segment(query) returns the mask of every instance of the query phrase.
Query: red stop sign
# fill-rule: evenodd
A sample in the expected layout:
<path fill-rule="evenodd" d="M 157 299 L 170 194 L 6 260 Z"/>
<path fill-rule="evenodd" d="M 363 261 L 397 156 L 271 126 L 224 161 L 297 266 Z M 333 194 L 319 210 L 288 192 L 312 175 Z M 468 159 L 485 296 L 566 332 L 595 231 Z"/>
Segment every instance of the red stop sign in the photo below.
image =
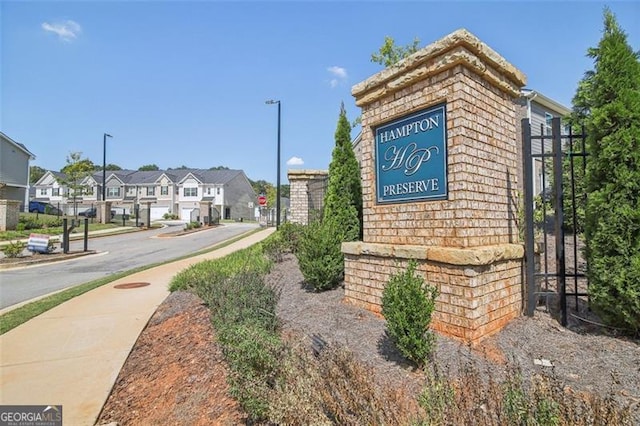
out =
<path fill-rule="evenodd" d="M 266 206 L 267 202 L 267 198 L 264 196 L 259 196 L 258 199 L 259 205 L 262 206 Z"/>

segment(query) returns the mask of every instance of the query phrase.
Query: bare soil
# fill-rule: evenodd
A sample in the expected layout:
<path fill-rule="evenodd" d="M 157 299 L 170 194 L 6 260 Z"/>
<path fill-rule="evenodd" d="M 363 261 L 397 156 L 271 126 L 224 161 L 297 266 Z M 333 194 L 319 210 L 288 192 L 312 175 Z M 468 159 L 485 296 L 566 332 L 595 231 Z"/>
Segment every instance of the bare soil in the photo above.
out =
<path fill-rule="evenodd" d="M 187 293 L 175 292 L 166 299 L 141 335 L 119 376 L 97 424 L 116 422 L 120 425 L 155 424 L 224 425 L 245 423 L 245 417 L 235 401 L 229 397 L 226 381 L 227 368 L 215 340 L 215 333 L 210 324 L 208 311 L 197 297 Z M 585 327 L 581 324 L 564 328 L 559 325 L 555 313 L 543 304 L 532 318 L 522 317 L 515 320 L 498 334 L 485 340 L 475 348 L 439 335 L 435 358 L 442 367 L 452 371 L 466 363 L 473 362 L 479 370 L 498 376 L 506 373 L 506 363 L 516 363 L 525 377 L 544 370 L 554 375 L 567 388 L 579 393 L 613 396 L 622 403 L 631 404 L 635 423 L 640 423 L 640 341 L 616 335 L 608 329 L 593 326 Z M 288 256 L 285 261 L 276 265 L 267 280 L 283 290 L 277 311 L 286 332 L 300 333 L 308 338 L 310 346 L 313 337 L 320 337 L 329 344 L 344 345 L 369 366 L 374 374 L 416 396 L 425 378 L 402 359 L 385 335 L 385 324 L 382 318 L 344 303 L 342 288 L 318 294 L 307 289 L 294 257 Z M 553 366 L 538 365 L 543 361 Z"/>

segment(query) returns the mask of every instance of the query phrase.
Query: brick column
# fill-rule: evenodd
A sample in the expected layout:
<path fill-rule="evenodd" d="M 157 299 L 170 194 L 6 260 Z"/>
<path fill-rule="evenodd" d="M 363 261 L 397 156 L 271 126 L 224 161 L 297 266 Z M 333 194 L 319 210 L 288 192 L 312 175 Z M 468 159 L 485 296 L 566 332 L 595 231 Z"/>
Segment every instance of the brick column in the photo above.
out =
<path fill-rule="evenodd" d="M 354 86 L 351 92 L 362 109 L 362 170 L 364 215 L 363 242 L 345 243 L 345 295 L 348 302 L 379 312 L 382 290 L 390 275 L 406 267 L 408 259 L 416 259 L 426 279 L 440 288 L 433 328 L 464 340 L 475 341 L 498 330 L 521 311 L 521 266 L 523 254 L 516 227 L 517 149 L 516 117 L 514 101 L 525 82 L 525 76 L 494 51 L 466 30 L 458 30 L 391 67 Z M 406 117 L 436 105 L 445 105 L 448 194 L 445 200 L 395 203 L 378 203 L 376 189 L 375 129 L 387 123 Z"/>
<path fill-rule="evenodd" d="M 327 180 L 328 174 L 327 170 L 288 170 L 288 178 L 290 185 L 290 214 L 289 221 L 293 223 L 297 223 L 305 225 L 308 223 L 309 211 L 311 207 L 309 203 L 310 197 L 315 199 L 322 198 L 325 194 L 313 194 L 314 188 L 310 183 L 320 183 Z M 318 187 L 325 187 L 319 184 Z"/>

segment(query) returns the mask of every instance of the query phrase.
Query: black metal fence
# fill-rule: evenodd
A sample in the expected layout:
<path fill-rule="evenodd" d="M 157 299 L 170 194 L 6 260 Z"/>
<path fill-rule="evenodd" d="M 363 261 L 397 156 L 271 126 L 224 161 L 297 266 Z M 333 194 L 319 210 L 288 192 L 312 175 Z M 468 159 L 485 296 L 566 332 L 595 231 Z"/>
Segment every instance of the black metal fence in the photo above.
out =
<path fill-rule="evenodd" d="M 308 203 L 308 213 L 307 224 L 321 217 L 324 206 L 324 200 L 328 187 L 328 176 L 324 176 L 324 177 L 311 180 L 308 183 L 307 189 Z"/>
<path fill-rule="evenodd" d="M 575 134 L 569 126 L 563 133 L 560 118 L 553 118 L 550 128 L 542 124 L 539 134 L 533 135 L 529 120 L 522 119 L 522 137 L 524 157 L 524 194 L 526 279 L 526 312 L 530 317 L 541 302 L 548 306 L 558 299 L 562 325 L 566 327 L 568 311 L 580 312 L 588 308 L 588 281 L 586 275 L 586 262 L 583 252 L 586 243 L 581 233 L 586 195 L 584 188 L 584 175 L 588 155 L 585 146 L 585 131 Z"/>

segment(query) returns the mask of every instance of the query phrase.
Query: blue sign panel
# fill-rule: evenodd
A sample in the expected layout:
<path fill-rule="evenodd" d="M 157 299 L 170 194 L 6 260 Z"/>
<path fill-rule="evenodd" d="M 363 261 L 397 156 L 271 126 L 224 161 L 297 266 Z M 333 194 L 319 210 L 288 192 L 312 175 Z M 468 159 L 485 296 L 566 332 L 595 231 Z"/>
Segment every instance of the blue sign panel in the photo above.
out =
<path fill-rule="evenodd" d="M 447 152 L 446 105 L 442 104 L 399 119 L 375 129 L 376 181 L 378 204 L 418 201 L 440 200 L 447 199 Z"/>

